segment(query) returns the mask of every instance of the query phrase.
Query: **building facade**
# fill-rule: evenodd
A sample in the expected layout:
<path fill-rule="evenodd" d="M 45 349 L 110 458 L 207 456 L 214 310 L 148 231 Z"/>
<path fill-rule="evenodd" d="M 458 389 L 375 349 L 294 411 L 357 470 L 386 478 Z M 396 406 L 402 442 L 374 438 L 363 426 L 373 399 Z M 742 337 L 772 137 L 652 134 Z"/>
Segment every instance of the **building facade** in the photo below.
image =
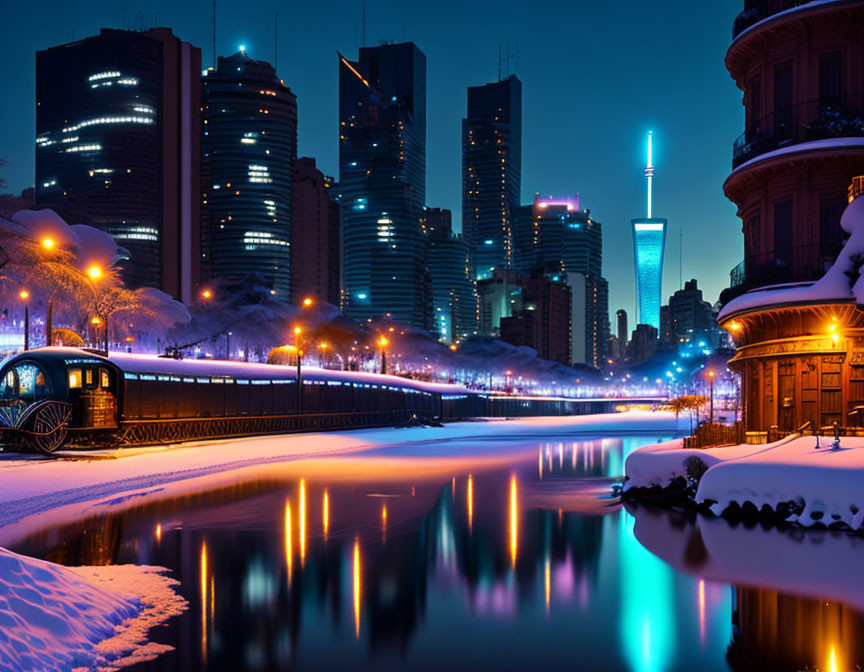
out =
<path fill-rule="evenodd" d="M 503 80 L 476 87 L 469 87 L 467 114 L 462 123 L 462 192 L 463 236 L 472 250 L 475 278 L 479 280 L 491 278 L 494 268 L 510 268 L 513 254 L 512 225 L 512 210 L 520 205 L 522 130 L 522 84 L 514 74 Z"/>
<path fill-rule="evenodd" d="M 753 287 L 785 282 L 811 280 L 820 277 L 839 252 L 844 236 L 839 223 L 851 177 L 864 173 L 864 37 L 864 1 L 790 2 L 779 0 L 747 0 L 733 27 L 733 39 L 726 56 L 726 66 L 743 95 L 745 131 L 733 143 L 732 171 L 724 183 L 725 194 L 737 207 L 744 235 L 744 260 L 731 271 L 730 288 L 724 295 L 725 301 Z"/>
<path fill-rule="evenodd" d="M 299 304 L 307 297 L 339 306 L 340 297 L 341 257 L 341 216 L 340 205 L 334 198 L 334 181 L 322 173 L 316 166 L 315 158 L 298 158 L 294 163 L 292 182 L 291 238 L 290 242 L 291 294 L 293 302 Z"/>
<path fill-rule="evenodd" d="M 500 339 L 513 345 L 533 348 L 541 358 L 565 364 L 570 364 L 571 354 L 570 312 L 571 292 L 567 282 L 553 281 L 542 274 L 536 274 L 522 280 L 522 306 L 500 321 Z"/>
<path fill-rule="evenodd" d="M 427 260 L 432 285 L 435 332 L 444 343 L 458 344 L 477 332 L 478 308 L 476 285 L 471 270 L 470 251 L 464 239 L 452 231 L 452 214 L 448 209 L 429 208 L 426 212 L 426 226 L 429 243 Z"/>
<path fill-rule="evenodd" d="M 297 150 L 297 98 L 279 79 L 270 63 L 253 60 L 242 50 L 232 56 L 219 58 L 217 68 L 206 71 L 201 83 L 202 107 L 202 261 L 204 279 L 245 277 L 251 273 L 260 273 L 280 299 L 286 301 L 291 299 L 291 274 L 292 170 Z"/>
<path fill-rule="evenodd" d="M 96 36 L 36 53 L 36 206 L 53 208 L 71 224 L 86 223 L 110 233 L 130 255 L 123 263 L 124 276 L 130 287 L 154 286 L 183 301 L 191 301 L 200 275 L 200 50 L 174 36 L 168 28 L 155 28 L 144 32 L 104 29 Z"/>
<path fill-rule="evenodd" d="M 343 222 L 343 310 L 354 319 L 365 319 L 389 313 L 393 320 L 422 329 L 432 329 L 432 311 L 428 271 L 426 267 L 426 240 L 424 217 L 426 182 L 426 57 L 412 42 L 359 49 L 359 58 L 353 62 L 339 54 L 339 104 L 340 190 Z"/>
<path fill-rule="evenodd" d="M 661 322 L 660 339 L 666 347 L 677 348 L 684 346 L 702 344 L 700 349 L 712 350 L 720 346 L 725 339 L 717 324 L 717 317 L 711 304 L 703 299 L 702 290 L 698 288 L 697 279 L 692 279 L 684 283 L 684 288 L 675 292 L 661 309 L 660 324 Z"/>

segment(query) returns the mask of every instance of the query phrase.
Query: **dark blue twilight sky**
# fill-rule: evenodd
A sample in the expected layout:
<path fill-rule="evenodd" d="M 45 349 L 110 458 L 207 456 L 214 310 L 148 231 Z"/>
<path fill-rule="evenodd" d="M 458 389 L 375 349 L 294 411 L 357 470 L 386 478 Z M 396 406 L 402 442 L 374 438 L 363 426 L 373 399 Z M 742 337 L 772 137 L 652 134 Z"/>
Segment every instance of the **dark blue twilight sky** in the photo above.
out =
<path fill-rule="evenodd" d="M 466 87 L 496 80 L 499 42 L 519 56 L 510 60 L 524 86 L 523 203 L 536 193 L 565 195 L 577 192 L 604 228 L 604 274 L 610 281 L 610 317 L 623 306 L 632 317 L 635 293 L 630 218 L 644 215 L 645 188 L 642 174 L 647 130 L 655 131 L 655 215 L 669 218 L 664 294 L 669 295 L 679 284 L 679 230 L 683 229 L 683 278 L 696 277 L 712 303 L 729 281 L 728 271 L 743 258 L 743 241 L 734 206 L 724 198 L 721 185 L 731 166 L 731 143 L 743 128 L 741 97 L 723 65 L 733 19 L 743 6 L 742 0 L 620 0 L 613 2 L 574 0 L 446 0 L 424 1 L 367 0 L 367 43 L 413 40 L 426 53 L 428 66 L 428 205 L 452 209 L 457 228 L 461 226 L 461 121 L 466 105 Z M 229 55 L 243 43 L 252 58 L 273 61 L 273 14 L 279 12 L 279 74 L 299 97 L 299 154 L 316 157 L 324 172 L 337 174 L 337 49 L 353 58 L 360 43 L 361 0 L 255 0 L 218 3 L 218 55 Z M 170 26 L 179 37 L 201 47 L 205 66 L 212 62 L 211 3 L 207 0 L 157 0 L 113 3 L 94 0 L 46 0 L 18 4 L 0 23 L 0 81 L 4 94 L 0 112 L 0 156 L 9 162 L 0 174 L 14 193 L 33 184 L 35 51 L 98 33 L 100 27 L 122 28 L 140 13 L 149 24 Z"/>

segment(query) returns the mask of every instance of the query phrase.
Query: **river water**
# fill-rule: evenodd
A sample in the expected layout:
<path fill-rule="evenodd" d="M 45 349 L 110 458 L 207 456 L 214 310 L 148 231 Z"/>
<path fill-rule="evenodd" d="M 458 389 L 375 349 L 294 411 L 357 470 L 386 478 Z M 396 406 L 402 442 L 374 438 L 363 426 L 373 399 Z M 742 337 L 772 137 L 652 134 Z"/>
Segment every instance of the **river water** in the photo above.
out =
<path fill-rule="evenodd" d="M 19 541 L 11 550 L 66 564 L 149 564 L 170 568 L 190 609 L 150 636 L 175 650 L 129 670 L 463 670 L 602 670 L 644 672 L 707 670 L 848 670 L 864 660 L 864 618 L 859 611 L 864 600 L 841 602 L 846 570 L 853 582 L 864 557 L 864 546 L 852 537 L 827 533 L 800 534 L 731 526 L 724 521 L 649 510 L 625 510 L 610 492 L 623 473 L 624 459 L 634 448 L 669 437 L 614 437 L 575 441 L 453 442 L 408 449 L 395 448 L 274 466 L 270 474 L 137 505 L 127 502 L 122 510 L 39 532 Z"/>

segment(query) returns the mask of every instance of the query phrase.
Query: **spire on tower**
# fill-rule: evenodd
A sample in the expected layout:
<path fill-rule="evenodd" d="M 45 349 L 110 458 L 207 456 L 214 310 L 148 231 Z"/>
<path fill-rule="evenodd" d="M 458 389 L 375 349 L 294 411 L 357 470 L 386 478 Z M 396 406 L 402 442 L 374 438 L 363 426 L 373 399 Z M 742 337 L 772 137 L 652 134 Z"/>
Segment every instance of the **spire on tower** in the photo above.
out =
<path fill-rule="evenodd" d="M 647 179 L 647 218 L 652 218 L 652 186 L 654 170 L 652 163 L 652 133 L 650 130 L 648 134 L 647 155 L 647 164 L 645 170 L 645 176 Z"/>

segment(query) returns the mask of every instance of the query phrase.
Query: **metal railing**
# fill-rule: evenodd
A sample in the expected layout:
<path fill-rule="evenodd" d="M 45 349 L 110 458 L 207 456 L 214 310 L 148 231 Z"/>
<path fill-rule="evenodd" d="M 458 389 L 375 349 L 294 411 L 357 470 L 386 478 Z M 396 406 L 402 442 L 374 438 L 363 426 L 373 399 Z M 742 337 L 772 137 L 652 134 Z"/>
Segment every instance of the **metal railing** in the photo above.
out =
<path fill-rule="evenodd" d="M 737 445 L 745 443 L 744 423 L 739 421 L 731 425 L 704 423 L 695 430 L 693 436 L 684 437 L 683 448 L 698 448 L 715 447 L 727 445 Z"/>
<path fill-rule="evenodd" d="M 753 158 L 777 149 L 802 142 L 832 138 L 864 136 L 864 94 L 851 94 L 833 98 L 807 101 L 776 111 L 764 117 L 744 131 L 733 143 L 733 169 Z"/>
<path fill-rule="evenodd" d="M 748 288 L 794 282 L 802 282 L 816 280 L 824 275 L 827 265 L 833 262 L 842 249 L 842 240 L 832 243 L 816 243 L 772 250 L 746 258 L 730 271 L 730 288 L 744 287 Z"/>

